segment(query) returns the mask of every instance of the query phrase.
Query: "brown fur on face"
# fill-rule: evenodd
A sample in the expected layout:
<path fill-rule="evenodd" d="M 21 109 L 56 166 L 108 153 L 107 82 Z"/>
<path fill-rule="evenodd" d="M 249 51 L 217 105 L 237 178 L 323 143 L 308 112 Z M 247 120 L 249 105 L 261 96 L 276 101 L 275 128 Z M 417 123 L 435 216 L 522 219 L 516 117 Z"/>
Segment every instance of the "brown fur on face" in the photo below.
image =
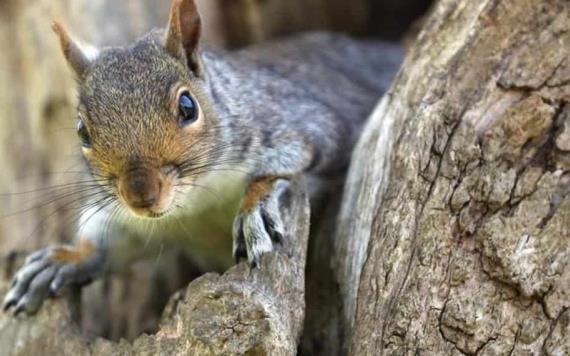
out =
<path fill-rule="evenodd" d="M 203 88 L 203 81 L 195 76 L 179 61 L 165 53 L 161 46 L 150 37 L 140 41 L 132 47 L 124 49 L 112 49 L 102 52 L 80 85 L 80 115 L 90 134 L 92 146 L 82 150 L 95 176 L 107 178 L 113 185 L 112 193 L 136 215 L 155 217 L 167 212 L 173 200 L 174 188 L 182 182 L 191 183 L 197 176 L 189 173 L 188 167 L 209 165 L 215 158 L 217 137 L 216 118 Z M 199 114 L 197 121 L 183 128 L 179 126 L 179 114 L 178 101 L 180 94 L 185 91 L 189 92 L 197 105 Z"/>
<path fill-rule="evenodd" d="M 175 183 L 176 177 L 169 177 L 169 171 L 172 172 L 175 167 L 165 167 L 162 169 L 158 169 L 140 164 L 132 164 L 133 169 L 128 169 L 119 177 L 117 185 L 118 191 L 122 202 L 129 207 L 132 212 L 137 215 L 143 217 L 159 217 L 163 215 L 168 211 L 173 198 L 173 190 Z"/>
<path fill-rule="evenodd" d="M 165 31 L 153 31 L 127 48 L 113 48 L 87 55 L 71 37 L 62 25 L 54 22 L 53 29 L 59 37 L 64 56 L 78 76 L 80 93 L 79 115 L 90 136 L 89 147 L 83 147 L 83 153 L 95 177 L 107 191 L 129 207 L 135 214 L 143 216 L 159 216 L 167 211 L 173 200 L 174 190 L 180 182 L 191 183 L 202 170 L 216 158 L 217 137 L 215 116 L 204 89 L 205 83 L 198 53 L 201 24 L 200 16 L 193 0 L 174 0 L 171 7 L 168 26 Z M 198 120 L 182 128 L 179 124 L 178 98 L 183 91 L 189 92 L 199 110 Z"/>

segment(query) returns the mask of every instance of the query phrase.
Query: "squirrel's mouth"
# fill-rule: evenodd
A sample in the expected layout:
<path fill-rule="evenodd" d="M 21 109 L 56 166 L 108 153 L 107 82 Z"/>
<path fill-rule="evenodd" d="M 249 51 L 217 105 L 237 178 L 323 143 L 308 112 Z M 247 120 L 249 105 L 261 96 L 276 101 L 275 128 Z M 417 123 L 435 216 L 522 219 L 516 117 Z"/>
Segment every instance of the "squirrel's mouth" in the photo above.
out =
<path fill-rule="evenodd" d="M 161 211 L 157 211 L 146 209 L 139 209 L 128 206 L 129 211 L 135 216 L 139 218 L 158 219 L 163 217 L 167 215 L 172 210 L 168 209 Z"/>
<path fill-rule="evenodd" d="M 161 212 L 149 212 L 148 217 L 153 218 L 160 218 L 166 215 L 167 215 L 168 211 L 165 211 Z"/>
<path fill-rule="evenodd" d="M 172 210 L 170 207 L 169 198 L 168 201 L 162 204 L 158 204 L 150 206 L 144 207 L 137 206 L 133 206 L 124 201 L 124 199 L 121 199 L 123 204 L 125 205 L 132 215 L 139 218 L 158 219 L 163 217 L 169 214 Z"/>
<path fill-rule="evenodd" d="M 155 219 L 160 218 L 168 214 L 173 201 L 174 187 L 172 180 L 159 169 L 139 166 L 126 171 L 118 180 L 118 194 L 121 201 L 134 216 L 138 217 Z"/>

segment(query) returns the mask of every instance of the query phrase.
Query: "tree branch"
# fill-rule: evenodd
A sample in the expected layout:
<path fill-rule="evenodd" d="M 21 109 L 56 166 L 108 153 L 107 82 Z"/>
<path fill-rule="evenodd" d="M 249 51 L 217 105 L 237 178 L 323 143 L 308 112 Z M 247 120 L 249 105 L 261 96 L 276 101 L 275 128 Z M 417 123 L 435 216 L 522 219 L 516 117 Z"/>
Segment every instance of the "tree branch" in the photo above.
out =
<path fill-rule="evenodd" d="M 281 252 L 263 256 L 259 269 L 250 269 L 246 262 L 235 266 L 222 275 L 211 273 L 194 280 L 186 290 L 175 295 L 165 310 L 159 331 L 154 335 L 144 335 L 137 338 L 132 344 L 124 341 L 116 343 L 101 339 L 89 340 L 82 335 L 74 319 L 71 305 L 63 299 L 48 301 L 37 316 L 15 318 L 7 314 L 0 315 L 0 349 L 14 355 L 45 354 L 71 355 L 178 354 L 210 355 L 239 354 L 296 355 L 304 317 L 305 303 L 304 299 L 305 267 L 309 229 L 309 207 L 307 197 L 301 184 L 296 182 L 284 197 L 283 206 L 284 221 L 289 228 L 287 237 Z M 6 278 L 0 285 L 0 290 L 5 292 L 8 286 Z M 5 263 L 3 270 L 9 265 Z"/>

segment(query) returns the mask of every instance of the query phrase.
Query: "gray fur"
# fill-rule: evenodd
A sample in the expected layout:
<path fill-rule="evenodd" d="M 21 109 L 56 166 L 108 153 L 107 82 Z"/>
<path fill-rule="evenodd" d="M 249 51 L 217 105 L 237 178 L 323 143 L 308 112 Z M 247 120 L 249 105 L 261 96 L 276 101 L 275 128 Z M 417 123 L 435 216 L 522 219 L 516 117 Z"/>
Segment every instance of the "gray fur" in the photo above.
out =
<path fill-rule="evenodd" d="M 44 299 L 59 292 L 62 287 L 72 284 L 82 285 L 98 276 L 102 271 L 105 258 L 104 249 L 101 249 L 83 264 L 79 265 L 71 263 L 57 263 L 52 258 L 52 252 L 55 248 L 51 247 L 37 251 L 28 257 L 23 267 L 17 272 L 10 290 L 5 297 L 2 307 L 6 310 L 13 307 L 15 315 L 21 312 L 34 313 L 41 307 Z"/>
<path fill-rule="evenodd" d="M 245 190 L 248 182 L 266 176 L 279 177 L 269 195 L 249 212 L 238 212 L 233 227 L 234 235 L 233 254 L 245 254 L 254 265 L 263 253 L 273 250 L 273 244 L 280 241 L 286 228 L 280 217 L 279 198 L 287 187 L 287 178 L 302 174 L 325 176 L 341 174 L 348 164 L 350 155 L 363 123 L 377 100 L 383 94 L 399 64 L 401 55 L 399 47 L 377 42 L 356 41 L 343 36 L 324 34 L 312 34 L 231 53 L 205 50 L 201 54 L 203 73 L 198 76 L 181 61 L 169 55 L 164 49 L 164 31 L 154 31 L 127 48 L 102 49 L 80 83 L 80 111 L 84 116 L 99 156 L 89 164 L 89 170 L 99 180 L 106 195 L 116 198 L 117 193 L 114 178 L 119 170 L 133 160 L 159 159 L 152 154 L 163 149 L 171 118 L 166 104 L 171 86 L 180 79 L 190 82 L 192 91 L 207 116 L 205 135 L 185 148 L 178 158 L 185 161 L 199 160 L 207 169 L 195 173 L 197 182 L 210 188 L 211 175 L 220 175 Z M 6 297 L 4 306 L 32 312 L 38 309 L 50 288 L 54 291 L 70 283 L 80 283 L 97 276 L 103 269 L 105 260 L 114 263 L 122 256 L 117 245 L 120 236 L 143 236 L 149 232 L 139 220 L 117 218 L 110 209 L 103 207 L 83 225 L 83 237 L 95 242 L 99 250 L 94 259 L 82 265 L 54 266 L 47 252 L 33 254 L 18 274 L 14 285 Z M 201 222 L 193 219 L 195 209 L 209 209 L 205 201 L 190 200 L 191 192 L 174 198 L 181 207 L 173 213 L 177 220 L 163 219 L 159 229 L 164 236 L 180 236 L 204 269 L 225 268 L 231 257 L 232 248 L 215 250 L 215 256 L 210 255 L 212 248 L 201 250 L 202 242 L 182 231 Z M 238 179 L 228 174 L 232 170 L 241 172 Z M 236 202 L 228 200 L 221 203 L 232 207 Z M 230 195 L 225 190 L 218 193 L 224 198 Z"/>
<path fill-rule="evenodd" d="M 273 251 L 274 244 L 282 244 L 285 232 L 285 228 L 281 217 L 280 206 L 280 199 L 289 187 L 289 182 L 285 179 L 279 179 L 274 182 L 270 195 L 263 200 L 251 211 L 238 213 L 234 222 L 233 231 L 234 240 L 233 247 L 233 254 L 237 262 L 242 257 L 246 257 L 252 266 L 257 266 L 263 253 L 269 252 Z"/>

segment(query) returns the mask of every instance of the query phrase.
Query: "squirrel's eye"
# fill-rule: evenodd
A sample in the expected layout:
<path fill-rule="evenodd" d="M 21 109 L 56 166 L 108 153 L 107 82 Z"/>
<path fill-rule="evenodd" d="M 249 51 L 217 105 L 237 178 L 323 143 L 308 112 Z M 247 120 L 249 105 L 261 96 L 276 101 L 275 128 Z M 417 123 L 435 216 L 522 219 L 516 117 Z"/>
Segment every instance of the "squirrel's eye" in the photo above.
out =
<path fill-rule="evenodd" d="M 85 125 L 81 119 L 78 119 L 77 125 L 76 127 L 77 133 L 81 141 L 83 147 L 88 148 L 90 148 L 92 143 L 91 142 L 91 138 L 87 129 Z"/>
<path fill-rule="evenodd" d="M 180 96 L 178 103 L 179 116 L 178 125 L 182 128 L 190 124 L 195 122 L 198 118 L 198 107 L 195 102 L 187 91 L 183 91 Z"/>

